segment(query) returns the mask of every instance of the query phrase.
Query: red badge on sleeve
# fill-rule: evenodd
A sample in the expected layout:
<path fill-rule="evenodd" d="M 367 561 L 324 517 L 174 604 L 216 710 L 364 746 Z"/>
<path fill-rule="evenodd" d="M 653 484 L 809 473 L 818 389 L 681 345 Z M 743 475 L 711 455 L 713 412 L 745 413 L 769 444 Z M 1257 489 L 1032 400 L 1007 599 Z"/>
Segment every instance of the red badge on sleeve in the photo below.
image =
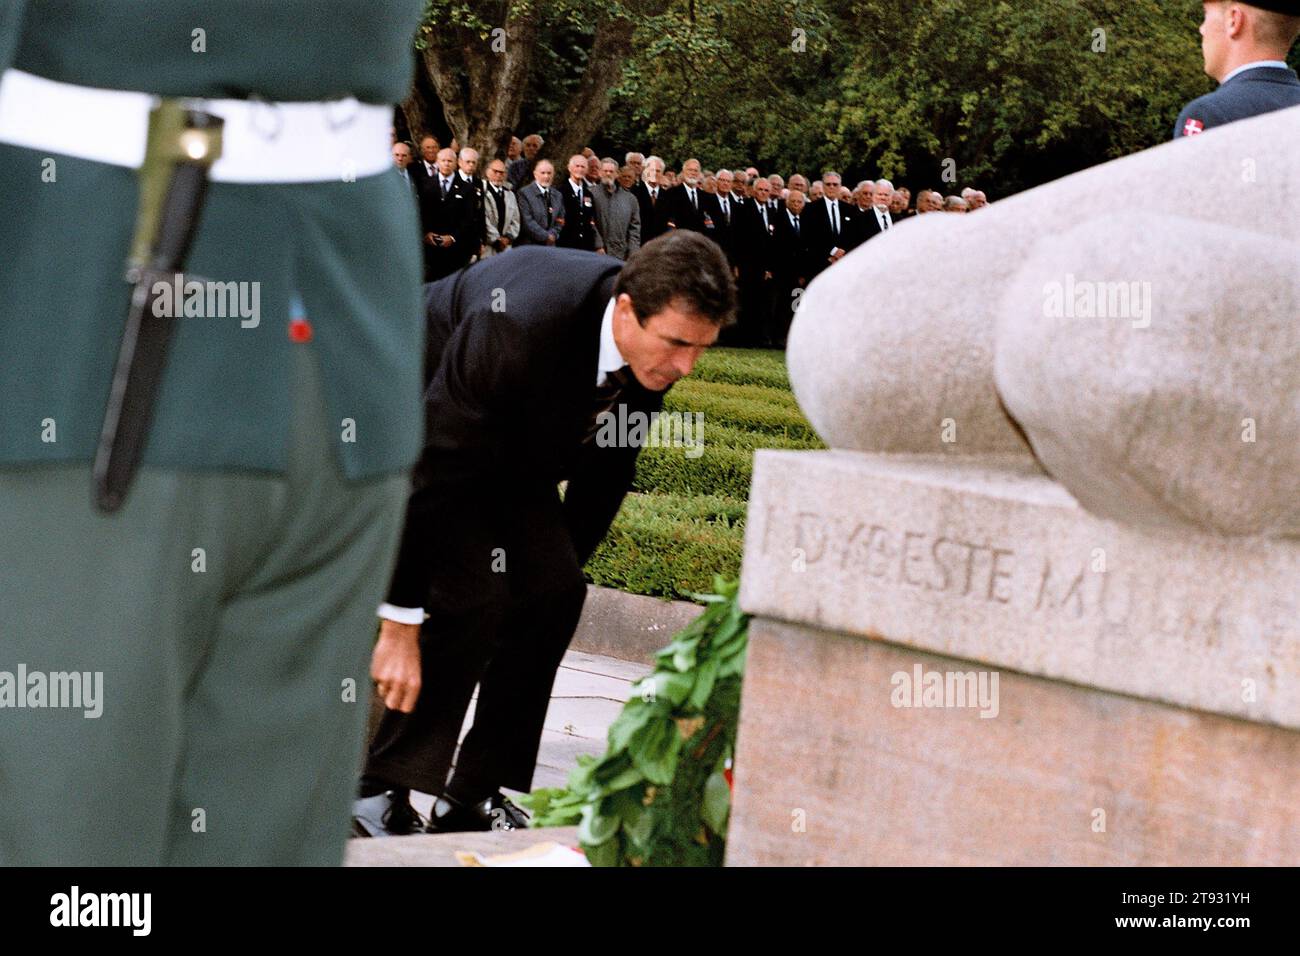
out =
<path fill-rule="evenodd" d="M 1197 119 L 1189 119 L 1184 123 L 1183 132 L 1183 136 L 1190 136 L 1199 134 L 1204 131 L 1204 126 L 1203 122 Z"/>
<path fill-rule="evenodd" d="M 309 322 L 304 318 L 294 318 L 290 321 L 288 329 L 289 337 L 292 342 L 300 344 L 311 342 L 313 335 L 313 329 Z"/>

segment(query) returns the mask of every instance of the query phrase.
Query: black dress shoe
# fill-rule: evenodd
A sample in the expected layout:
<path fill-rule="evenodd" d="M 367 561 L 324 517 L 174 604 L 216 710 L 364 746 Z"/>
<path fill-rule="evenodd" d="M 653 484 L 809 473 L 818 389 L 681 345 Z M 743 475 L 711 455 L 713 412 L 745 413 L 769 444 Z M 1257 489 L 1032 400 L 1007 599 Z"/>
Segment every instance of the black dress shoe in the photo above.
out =
<path fill-rule="evenodd" d="M 471 805 L 463 804 L 448 796 L 441 796 L 435 801 L 432 813 L 427 825 L 427 832 L 433 833 L 524 829 L 528 824 L 528 815 L 498 791 L 485 799 Z"/>
<path fill-rule="evenodd" d="M 410 803 L 407 790 L 388 790 L 381 794 L 355 800 L 353 806 L 353 835 L 363 837 L 400 836 L 425 833 L 427 824 Z"/>

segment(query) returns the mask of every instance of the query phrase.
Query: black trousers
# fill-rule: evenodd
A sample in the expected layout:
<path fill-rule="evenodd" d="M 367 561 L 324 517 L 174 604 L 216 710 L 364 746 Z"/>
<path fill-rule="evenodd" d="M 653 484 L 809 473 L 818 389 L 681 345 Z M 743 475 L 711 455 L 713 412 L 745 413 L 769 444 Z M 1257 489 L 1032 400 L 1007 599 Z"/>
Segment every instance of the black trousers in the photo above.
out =
<path fill-rule="evenodd" d="M 386 709 L 369 748 L 364 777 L 397 786 L 437 794 L 443 793 L 454 755 L 458 785 L 487 792 L 502 787 L 524 792 L 530 790 L 543 728 L 556 673 L 574 633 L 586 595 L 585 582 L 579 586 L 533 596 L 466 614 L 433 614 L 423 625 L 420 637 L 422 686 L 416 706 L 411 714 Z M 456 756 L 457 743 L 476 684 L 480 688 L 473 723 Z"/>
<path fill-rule="evenodd" d="M 761 347 L 770 344 L 768 340 L 772 302 L 773 280 L 763 278 L 762 272 L 747 271 L 742 270 L 739 287 L 741 312 L 739 325 L 743 333 L 743 337 L 748 345 Z"/>
<path fill-rule="evenodd" d="M 767 343 L 776 348 L 784 348 L 786 343 L 793 316 L 794 291 L 801 288 L 795 279 L 778 275 L 770 284 L 772 293 L 765 336 Z"/>

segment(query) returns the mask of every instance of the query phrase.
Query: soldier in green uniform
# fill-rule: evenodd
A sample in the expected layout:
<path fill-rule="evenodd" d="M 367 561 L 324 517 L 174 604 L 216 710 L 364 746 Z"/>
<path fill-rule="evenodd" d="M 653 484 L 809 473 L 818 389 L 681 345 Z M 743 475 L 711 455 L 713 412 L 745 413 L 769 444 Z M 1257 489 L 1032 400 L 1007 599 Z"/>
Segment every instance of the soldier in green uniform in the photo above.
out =
<path fill-rule="evenodd" d="M 388 156 L 392 103 L 405 96 L 422 0 L 174 0 L 159 5 L 112 0 L 0 0 L 0 544 L 0 864 L 334 864 L 341 860 L 369 695 L 368 663 L 375 610 L 389 579 L 412 467 L 421 446 L 420 252 L 415 209 Z M 180 99 L 225 121 L 179 291 L 155 290 L 177 314 L 138 468 L 120 507 L 96 502 L 93 473 L 134 290 L 123 273 L 136 223 L 149 112 L 159 97 Z"/>

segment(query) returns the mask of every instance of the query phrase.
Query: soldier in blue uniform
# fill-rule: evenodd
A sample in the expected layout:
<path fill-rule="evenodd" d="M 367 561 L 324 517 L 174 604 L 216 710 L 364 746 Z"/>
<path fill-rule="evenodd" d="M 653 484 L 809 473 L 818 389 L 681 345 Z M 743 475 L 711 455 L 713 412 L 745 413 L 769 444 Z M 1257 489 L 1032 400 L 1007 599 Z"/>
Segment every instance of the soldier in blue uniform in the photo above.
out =
<path fill-rule="evenodd" d="M 1290 48 L 1300 34 L 1300 0 L 1255 0 L 1251 3 L 1208 0 L 1204 3 L 1205 15 L 1200 30 L 1206 73 L 1220 82 L 1218 89 L 1191 102 L 1181 112 L 1175 125 L 1174 138 L 1196 135 L 1208 129 L 1245 118 L 1300 105 L 1300 80 L 1285 61 Z"/>

